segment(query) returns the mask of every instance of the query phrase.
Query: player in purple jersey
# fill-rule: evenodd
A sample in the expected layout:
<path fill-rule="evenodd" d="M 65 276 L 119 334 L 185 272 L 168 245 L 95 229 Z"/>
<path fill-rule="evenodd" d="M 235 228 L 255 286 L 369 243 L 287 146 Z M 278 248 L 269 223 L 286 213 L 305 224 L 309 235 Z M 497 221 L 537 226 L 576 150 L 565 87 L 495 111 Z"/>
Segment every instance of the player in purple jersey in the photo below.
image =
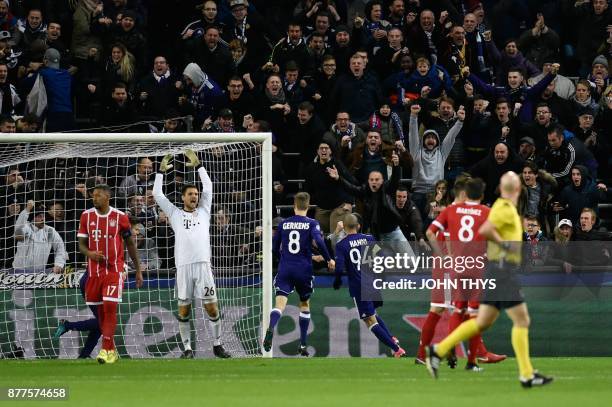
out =
<path fill-rule="evenodd" d="M 376 308 L 382 306 L 382 300 L 380 296 L 380 292 L 373 289 L 371 274 L 366 270 L 361 268 L 367 264 L 361 260 L 368 248 L 375 242 L 374 236 L 359 233 L 360 223 L 357 217 L 353 213 L 345 216 L 343 223 L 347 236 L 336 245 L 336 263 L 334 289 L 339 289 L 342 283 L 341 274 L 346 268 L 349 285 L 349 293 L 356 305 L 360 317 L 373 334 L 384 344 L 393 350 L 394 357 L 406 357 L 406 351 L 399 346 L 399 342 L 390 332 L 382 319 L 376 312 Z"/>
<path fill-rule="evenodd" d="M 276 292 L 275 308 L 270 312 L 270 323 L 263 344 L 264 351 L 270 351 L 272 345 L 273 331 L 281 316 L 287 304 L 287 298 L 295 289 L 300 297 L 300 313 L 299 317 L 300 335 L 300 345 L 297 353 L 302 356 L 309 356 L 306 343 L 308 327 L 310 322 L 310 311 L 309 300 L 313 291 L 312 244 L 313 239 L 327 263 L 329 269 L 334 270 L 335 262 L 329 254 L 321 233 L 319 224 L 316 220 L 306 217 L 310 201 L 310 195 L 305 192 L 299 192 L 294 199 L 294 211 L 295 215 L 286 219 L 279 224 L 278 230 L 273 240 L 273 253 L 280 259 L 277 276 L 274 281 L 274 285 Z"/>

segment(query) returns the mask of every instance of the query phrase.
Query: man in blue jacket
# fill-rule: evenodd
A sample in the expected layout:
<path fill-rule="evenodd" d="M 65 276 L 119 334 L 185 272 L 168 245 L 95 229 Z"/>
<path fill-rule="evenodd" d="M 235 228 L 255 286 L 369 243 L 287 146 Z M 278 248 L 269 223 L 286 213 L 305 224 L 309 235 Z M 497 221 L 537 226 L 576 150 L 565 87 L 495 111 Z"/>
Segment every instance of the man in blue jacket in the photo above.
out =
<path fill-rule="evenodd" d="M 47 99 L 46 122 L 46 132 L 58 132 L 72 130 L 74 127 L 74 117 L 71 98 L 72 92 L 72 78 L 68 71 L 60 68 L 60 55 L 59 51 L 53 48 L 48 48 L 44 55 L 43 64 L 32 63 L 31 67 L 34 71 L 38 71 L 36 75 L 32 75 L 25 79 L 26 84 L 25 89 L 32 88 L 35 82 L 37 75 L 41 75 L 46 91 Z"/>

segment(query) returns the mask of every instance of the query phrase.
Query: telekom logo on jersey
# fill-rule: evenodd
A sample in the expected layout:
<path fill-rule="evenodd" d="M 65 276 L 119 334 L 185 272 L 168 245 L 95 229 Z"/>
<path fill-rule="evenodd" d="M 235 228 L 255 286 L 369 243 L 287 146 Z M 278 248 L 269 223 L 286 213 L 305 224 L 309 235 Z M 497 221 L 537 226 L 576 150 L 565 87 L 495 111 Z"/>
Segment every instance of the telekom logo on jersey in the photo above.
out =
<path fill-rule="evenodd" d="M 98 242 L 99 240 L 102 236 L 102 231 L 98 229 L 93 229 L 95 230 L 91 230 L 90 232 L 94 241 Z"/>
<path fill-rule="evenodd" d="M 90 230 L 91 237 L 92 237 L 95 242 L 101 241 L 100 240 L 101 238 L 108 239 L 110 239 L 114 237 L 114 235 L 110 234 L 104 234 L 103 235 L 102 230 L 98 229 L 92 229 L 94 230 Z"/>

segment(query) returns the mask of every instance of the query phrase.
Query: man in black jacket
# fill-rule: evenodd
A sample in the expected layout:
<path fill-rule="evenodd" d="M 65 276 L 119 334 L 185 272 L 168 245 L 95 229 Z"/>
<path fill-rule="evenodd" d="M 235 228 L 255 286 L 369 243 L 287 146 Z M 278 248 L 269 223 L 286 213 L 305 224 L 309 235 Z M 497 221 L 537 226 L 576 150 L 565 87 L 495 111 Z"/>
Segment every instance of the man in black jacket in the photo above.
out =
<path fill-rule="evenodd" d="M 370 172 L 367 183 L 357 186 L 340 176 L 336 166 L 328 169 L 329 176 L 333 179 L 339 181 L 341 187 L 345 189 L 348 193 L 358 198 L 362 199 L 364 207 L 364 225 L 377 240 L 398 243 L 395 247 L 399 252 L 413 253 L 406 239 L 401 230 L 402 218 L 396 207 L 392 195 L 398 187 L 401 176 L 400 160 L 398 154 L 392 153 L 392 176 L 388 181 L 384 181 L 382 174 L 378 171 Z"/>
<path fill-rule="evenodd" d="M 313 160 L 317 153 L 317 149 L 325 131 L 325 127 L 319 117 L 315 114 L 314 107 L 310 102 L 305 101 L 299 104 L 297 111 L 297 119 L 288 144 L 286 147 L 288 152 L 301 152 L 302 163 L 305 165 Z"/>
<path fill-rule="evenodd" d="M 565 128 L 560 125 L 556 125 L 549 130 L 548 135 L 548 146 L 543 154 L 544 168 L 553 175 L 561 187 L 570 183 L 570 170 L 576 164 L 584 165 L 589 171 L 592 178 L 596 178 L 597 168 L 597 163 L 592 154 L 577 137 L 566 139 Z"/>
<path fill-rule="evenodd" d="M 181 80 L 172 73 L 164 55 L 155 57 L 152 71 L 140 81 L 137 92 L 140 114 L 147 117 L 162 118 L 169 109 L 177 107 L 177 102 L 180 92 L 176 85 Z"/>
<path fill-rule="evenodd" d="M 498 194 L 497 190 L 502 175 L 509 171 L 520 173 L 522 172 L 523 161 L 508 144 L 500 141 L 492 149 L 489 155 L 474 165 L 469 171 L 472 176 L 480 178 L 484 180 L 486 185 L 483 202 L 485 204 L 493 204 Z"/>
<path fill-rule="evenodd" d="M 422 246 L 426 246 L 425 236 L 423 232 L 423 224 L 420 212 L 413 201 L 410 198 L 409 190 L 404 186 L 399 186 L 395 195 L 395 205 L 402 219 L 400 227 L 404 235 L 408 239 L 410 239 L 410 235 L 414 233 L 416 240 Z"/>
<path fill-rule="evenodd" d="M 318 147 L 316 160 L 310 163 L 305 171 L 305 188 L 311 197 L 311 203 L 317 205 L 315 217 L 319 222 L 322 229 L 326 234 L 334 230 L 338 222 L 342 220 L 345 214 L 351 212 L 354 199 L 342 188 L 338 188 L 337 182 L 331 179 L 328 174 L 328 168 L 335 168 L 342 177 L 352 183 L 354 182 L 353 177 L 340 160 L 336 160 L 332 155 L 332 151 L 330 145 L 325 142 L 321 142 Z"/>
<path fill-rule="evenodd" d="M 580 259 L 577 265 L 588 266 L 602 266 L 610 264 L 610 259 L 611 255 L 608 244 L 605 244 L 601 241 L 612 241 L 612 233 L 600 231 L 593 228 L 597 220 L 597 216 L 594 209 L 590 208 L 584 208 L 580 215 L 580 227 L 574 231 L 574 241 L 579 242 L 593 242 L 591 243 L 581 243 L 576 248 L 580 254 L 576 259 Z"/>
<path fill-rule="evenodd" d="M 205 67 L 207 74 L 223 88 L 227 85 L 231 72 L 230 68 L 233 63 L 233 59 L 229 50 L 220 43 L 220 32 L 218 27 L 214 26 L 210 26 L 206 28 L 203 38 L 195 43 L 191 52 L 192 61 L 196 62 L 201 67 Z"/>

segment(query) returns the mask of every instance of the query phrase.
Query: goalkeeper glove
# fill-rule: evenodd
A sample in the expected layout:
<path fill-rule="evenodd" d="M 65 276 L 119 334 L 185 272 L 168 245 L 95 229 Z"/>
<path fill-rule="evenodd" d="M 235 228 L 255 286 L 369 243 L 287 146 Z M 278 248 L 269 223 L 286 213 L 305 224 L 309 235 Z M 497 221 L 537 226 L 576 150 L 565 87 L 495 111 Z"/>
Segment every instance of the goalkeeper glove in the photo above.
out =
<path fill-rule="evenodd" d="M 173 158 L 171 154 L 165 155 L 161 162 L 160 167 L 160 171 L 165 173 L 165 172 L 173 167 L 173 165 L 171 164 L 169 164 L 172 159 Z"/>
<path fill-rule="evenodd" d="M 189 163 L 186 164 L 187 167 L 196 167 L 200 165 L 200 160 L 199 160 L 197 155 L 193 150 L 189 149 L 184 152 L 185 156 L 189 159 Z"/>
<path fill-rule="evenodd" d="M 333 287 L 335 290 L 339 290 L 342 284 L 342 278 L 340 275 L 336 275 L 335 279 L 333 283 Z"/>

